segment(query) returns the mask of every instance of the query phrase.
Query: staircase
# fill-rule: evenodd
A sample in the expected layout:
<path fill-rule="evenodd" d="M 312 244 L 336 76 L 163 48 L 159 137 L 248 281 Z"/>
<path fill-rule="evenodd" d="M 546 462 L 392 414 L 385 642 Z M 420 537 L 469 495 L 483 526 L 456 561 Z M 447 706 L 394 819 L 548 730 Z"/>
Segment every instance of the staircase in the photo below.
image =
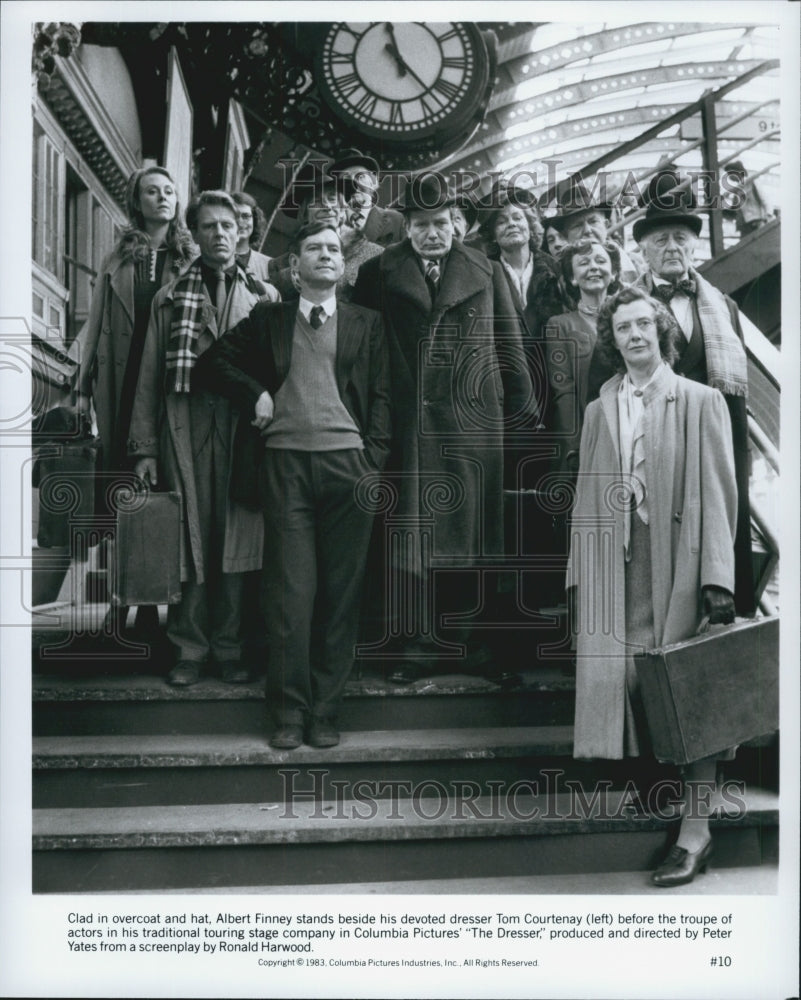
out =
<path fill-rule="evenodd" d="M 267 745 L 261 684 L 232 687 L 209 678 L 189 690 L 170 689 L 153 667 L 98 662 L 90 668 L 44 662 L 34 676 L 33 883 L 34 892 L 165 891 L 322 887 L 352 891 L 380 883 L 385 891 L 421 891 L 435 879 L 439 891 L 497 891 L 498 882 L 583 876 L 583 892 L 601 891 L 612 873 L 628 873 L 629 891 L 648 891 L 647 873 L 662 855 L 670 821 L 669 790 L 659 784 L 676 780 L 676 769 L 646 760 L 579 762 L 571 758 L 574 681 L 554 667 L 526 670 L 514 691 L 474 676 L 441 676 L 399 689 L 372 675 L 350 681 L 341 714 L 342 743 L 330 750 L 275 751 Z M 771 872 L 777 856 L 777 747 L 770 743 L 741 749 L 725 778 L 745 780 L 745 815 L 723 815 L 715 820 L 716 868 Z"/>

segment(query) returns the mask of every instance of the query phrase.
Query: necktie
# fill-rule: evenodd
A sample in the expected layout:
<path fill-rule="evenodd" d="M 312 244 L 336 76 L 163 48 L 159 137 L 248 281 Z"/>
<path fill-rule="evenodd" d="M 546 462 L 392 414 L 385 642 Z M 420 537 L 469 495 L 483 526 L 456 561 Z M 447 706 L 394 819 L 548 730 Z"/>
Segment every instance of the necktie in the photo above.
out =
<path fill-rule="evenodd" d="M 366 220 L 365 216 L 360 211 L 355 211 L 350 216 L 348 220 L 348 225 L 354 229 L 361 230 L 363 227 Z"/>
<path fill-rule="evenodd" d="M 319 305 L 314 305 L 310 311 L 309 322 L 311 327 L 316 330 L 322 326 L 323 322 L 324 308 Z"/>
<path fill-rule="evenodd" d="M 690 278 L 685 278 L 674 284 L 664 284 L 654 285 L 653 290 L 653 295 L 665 303 L 669 303 L 673 296 L 679 292 L 683 293 L 689 297 L 695 297 L 697 289 L 695 280 Z"/>
<path fill-rule="evenodd" d="M 426 262 L 426 272 L 425 277 L 431 294 L 432 300 L 436 297 L 440 275 L 440 268 L 438 262 L 430 260 Z"/>
<path fill-rule="evenodd" d="M 216 283 L 215 304 L 218 323 L 219 323 L 223 315 L 227 297 L 225 279 L 225 272 L 221 269 L 216 272 Z"/>

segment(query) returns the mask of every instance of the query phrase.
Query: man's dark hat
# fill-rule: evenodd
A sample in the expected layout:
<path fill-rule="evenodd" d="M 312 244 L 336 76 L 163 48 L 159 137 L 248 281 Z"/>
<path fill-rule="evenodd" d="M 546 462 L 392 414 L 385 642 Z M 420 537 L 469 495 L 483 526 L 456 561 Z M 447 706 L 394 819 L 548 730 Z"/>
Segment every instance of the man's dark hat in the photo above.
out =
<path fill-rule="evenodd" d="M 570 183 L 557 192 L 557 209 L 556 214 L 549 217 L 549 224 L 563 233 L 571 223 L 579 216 L 591 211 L 597 211 L 609 216 L 613 207 L 610 202 L 594 198 L 581 181 L 575 181 L 571 179 Z"/>
<path fill-rule="evenodd" d="M 426 171 L 415 176 L 409 181 L 398 202 L 398 210 L 404 214 L 414 210 L 432 211 L 447 207 L 455 203 L 456 197 L 450 188 L 446 177 L 441 173 L 434 171 Z"/>
<path fill-rule="evenodd" d="M 301 206 L 324 187 L 336 185 L 336 181 L 330 174 L 327 164 L 320 165 L 321 161 L 308 161 L 301 167 L 284 197 L 279 207 L 282 212 L 290 218 L 297 218 Z"/>
<path fill-rule="evenodd" d="M 649 182 L 645 196 L 646 214 L 635 221 L 632 229 L 634 241 L 638 242 L 651 231 L 665 225 L 684 225 L 693 231 L 696 236 L 700 234 L 703 223 L 702 217 L 692 211 L 696 206 L 692 192 L 689 187 L 679 191 L 674 190 L 683 182 L 677 172 L 663 170 L 653 176 Z"/>
<path fill-rule="evenodd" d="M 348 148 L 343 150 L 339 158 L 332 163 L 329 171 L 332 176 L 336 176 L 344 170 L 353 166 L 362 166 L 366 169 L 375 174 L 379 174 L 380 170 L 379 165 L 375 159 L 362 153 L 357 148 Z"/>

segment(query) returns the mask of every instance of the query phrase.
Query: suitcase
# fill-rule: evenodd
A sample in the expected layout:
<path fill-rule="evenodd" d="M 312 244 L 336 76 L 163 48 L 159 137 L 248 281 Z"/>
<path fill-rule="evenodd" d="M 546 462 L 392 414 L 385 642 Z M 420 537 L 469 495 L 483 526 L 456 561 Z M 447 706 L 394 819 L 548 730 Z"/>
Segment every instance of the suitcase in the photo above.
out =
<path fill-rule="evenodd" d="M 661 761 L 679 764 L 690 763 L 778 729 L 779 649 L 779 622 L 776 616 L 741 622 L 635 657 L 635 663 L 655 756 Z"/>
<path fill-rule="evenodd" d="M 182 523 L 182 498 L 179 492 L 158 493 L 149 492 L 133 494 L 131 504 L 121 504 L 117 519 L 116 550 L 116 569 L 111 603 L 120 606 L 136 606 L 180 603 L 181 597 L 180 558 Z"/>
<path fill-rule="evenodd" d="M 85 523 L 95 515 L 95 474 L 99 444 L 91 438 L 73 443 L 48 444 L 38 450 L 37 459 L 34 467 L 33 484 L 39 488 L 39 518 L 37 532 L 37 544 L 40 548 L 65 547 L 71 544 L 71 520 L 80 519 Z"/>

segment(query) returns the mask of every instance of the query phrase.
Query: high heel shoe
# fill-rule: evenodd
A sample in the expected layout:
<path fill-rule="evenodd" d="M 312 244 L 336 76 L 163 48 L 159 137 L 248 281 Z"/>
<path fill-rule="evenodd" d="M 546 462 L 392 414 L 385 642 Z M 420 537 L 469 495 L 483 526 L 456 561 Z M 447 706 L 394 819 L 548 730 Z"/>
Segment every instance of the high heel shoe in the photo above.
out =
<path fill-rule="evenodd" d="M 697 852 L 691 852 L 674 844 L 658 868 L 652 873 L 651 882 L 655 885 L 661 887 L 672 887 L 690 883 L 699 871 L 706 872 L 712 852 L 712 842 L 711 838 Z"/>

